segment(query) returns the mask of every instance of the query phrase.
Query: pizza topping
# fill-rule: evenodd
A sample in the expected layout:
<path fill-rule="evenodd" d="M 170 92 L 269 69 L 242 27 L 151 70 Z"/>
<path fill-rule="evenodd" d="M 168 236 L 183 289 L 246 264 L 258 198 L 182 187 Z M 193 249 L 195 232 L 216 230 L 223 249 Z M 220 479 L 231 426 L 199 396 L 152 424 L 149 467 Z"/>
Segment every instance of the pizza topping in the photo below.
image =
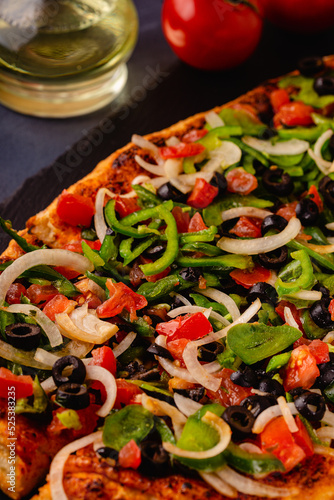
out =
<path fill-rule="evenodd" d="M 89 227 L 91 223 L 95 210 L 94 205 L 91 199 L 81 195 L 77 194 L 70 193 L 64 190 L 60 196 L 58 200 L 57 209 L 57 214 L 62 221 L 70 225 L 74 226 L 78 226 Z"/>
<path fill-rule="evenodd" d="M 74 383 L 81 384 L 84 382 L 86 375 L 86 369 L 84 363 L 78 358 L 74 356 L 69 355 L 58 359 L 54 364 L 52 368 L 52 377 L 57 387 L 63 384 L 68 383 Z M 72 367 L 72 372 L 68 375 L 64 376 L 63 371 L 67 368 L 69 368 Z"/>
<path fill-rule="evenodd" d="M 274 144 L 269 140 L 261 140 L 254 137 L 249 136 L 245 136 L 242 140 L 245 144 L 260 152 L 269 154 L 270 155 L 288 155 L 296 155 L 301 154 L 307 151 L 309 147 L 309 143 L 306 141 L 298 139 L 293 139 L 286 141 L 277 142 Z"/>
<path fill-rule="evenodd" d="M 39 326 L 26 323 L 16 323 L 6 326 L 5 333 L 7 342 L 14 347 L 21 349 L 25 351 L 29 351 L 33 350 L 37 348 L 40 342 L 41 336 L 41 330 Z"/>

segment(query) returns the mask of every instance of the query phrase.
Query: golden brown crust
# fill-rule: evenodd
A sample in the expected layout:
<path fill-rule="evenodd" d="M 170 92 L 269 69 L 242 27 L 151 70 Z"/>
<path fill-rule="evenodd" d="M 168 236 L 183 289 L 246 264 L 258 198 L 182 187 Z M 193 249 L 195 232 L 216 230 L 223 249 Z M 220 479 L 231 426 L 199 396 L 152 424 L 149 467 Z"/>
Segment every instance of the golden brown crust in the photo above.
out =
<path fill-rule="evenodd" d="M 131 470 L 118 470 L 113 468 L 86 449 L 78 452 L 76 456 L 71 456 L 67 462 L 64 479 L 64 485 L 70 499 L 78 499 L 153 500 L 204 500 L 226 500 L 215 492 L 203 482 L 178 476 L 172 476 L 166 479 L 148 479 Z M 131 187 L 131 180 L 142 171 L 133 158 L 139 148 L 130 143 L 112 154 L 97 165 L 93 171 L 77 183 L 68 188 L 69 192 L 89 196 L 93 198 L 100 187 L 107 187 L 118 193 L 128 192 Z M 287 485 L 300 487 L 301 494 L 286 500 L 334 500 L 334 459 L 316 456 L 301 465 L 298 469 L 279 478 L 268 478 L 264 481 L 277 486 Z M 31 448 L 30 457 L 18 458 L 17 493 L 12 498 L 20 498 L 33 488 L 44 476 L 49 466 L 50 458 L 55 454 L 57 447 L 49 447 L 44 432 L 19 417 L 18 424 L 22 436 L 29 438 L 29 432 L 33 432 L 38 442 L 37 448 Z M 80 238 L 80 229 L 63 223 L 56 214 L 57 198 L 47 208 L 29 219 L 25 229 L 20 232 L 30 243 L 40 245 L 44 243 L 51 247 L 61 247 Z M 219 112 L 222 108 L 239 104 L 252 105 L 258 113 L 266 112 L 270 92 L 277 85 L 278 78 L 264 84 L 233 101 L 222 106 L 217 106 L 214 111 Z M 167 138 L 173 135 L 181 137 L 189 131 L 203 127 L 205 113 L 199 113 L 164 130 L 147 135 L 146 138 L 161 146 Z M 0 261 L 15 259 L 23 253 L 13 240 L 0 258 Z M 4 420 L 0 418 L 0 460 L 3 460 L 4 446 L 6 437 Z M 47 483 L 32 500 L 51 500 L 50 489 Z M 0 486 L 6 492 L 5 478 L 2 467 L 0 471 Z M 334 68 L 334 56 L 326 57 L 327 66 Z M 246 500 L 250 496 L 239 494 L 239 500 Z"/>

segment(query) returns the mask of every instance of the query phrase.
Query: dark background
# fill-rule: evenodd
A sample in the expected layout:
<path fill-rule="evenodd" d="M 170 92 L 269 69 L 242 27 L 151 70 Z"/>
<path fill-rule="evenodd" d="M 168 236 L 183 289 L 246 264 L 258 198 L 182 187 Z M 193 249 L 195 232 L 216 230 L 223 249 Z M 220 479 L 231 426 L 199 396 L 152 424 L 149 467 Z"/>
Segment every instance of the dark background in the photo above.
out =
<path fill-rule="evenodd" d="M 235 98 L 268 78 L 275 77 L 293 70 L 301 57 L 315 54 L 326 55 L 334 52 L 334 29 L 320 34 L 305 36 L 286 32 L 266 22 L 261 41 L 255 53 L 242 65 L 228 72 L 210 73 L 198 71 L 184 64 L 172 53 L 163 36 L 160 23 L 161 0 L 134 0 L 139 14 L 140 30 L 138 43 L 128 64 L 129 78 L 125 89 L 116 101 L 101 110 L 86 116 L 61 120 L 35 118 L 22 115 L 0 106 L 0 213 L 3 217 L 11 219 L 15 228 L 22 228 L 26 219 L 49 204 L 62 190 L 91 171 L 97 162 L 128 142 L 133 133 L 144 134 L 161 129 L 194 113 L 206 110 Z M 156 84 L 154 89 L 146 90 L 144 84 L 146 74 L 155 74 Z M 0 238 L 0 247 L 4 248 L 7 240 L 3 234 Z"/>

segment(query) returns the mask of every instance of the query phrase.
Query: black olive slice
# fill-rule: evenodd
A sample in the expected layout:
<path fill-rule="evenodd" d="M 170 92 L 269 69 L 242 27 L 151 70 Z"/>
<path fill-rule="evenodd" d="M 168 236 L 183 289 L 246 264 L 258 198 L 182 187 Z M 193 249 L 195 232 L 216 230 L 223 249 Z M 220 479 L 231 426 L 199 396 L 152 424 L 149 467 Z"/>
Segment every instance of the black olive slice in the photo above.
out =
<path fill-rule="evenodd" d="M 259 382 L 259 386 L 258 387 L 260 391 L 269 393 L 276 397 L 283 396 L 285 396 L 285 391 L 283 387 L 277 380 L 269 378 L 264 378 Z"/>
<path fill-rule="evenodd" d="M 198 388 L 190 389 L 174 389 L 174 392 L 179 394 L 192 400 L 198 402 L 203 398 L 205 394 L 205 390 L 203 386 Z"/>
<path fill-rule="evenodd" d="M 80 359 L 75 356 L 69 355 L 61 358 L 54 363 L 52 370 L 52 376 L 55 383 L 59 388 L 62 384 L 71 383 L 80 384 L 84 382 L 86 375 L 86 369 L 84 364 L 81 359 Z M 69 368 L 72 366 L 73 368 L 72 372 L 68 376 L 64 376 L 63 372 L 65 368 Z"/>
<path fill-rule="evenodd" d="M 277 400 L 272 396 L 267 396 L 253 395 L 246 398 L 241 402 L 241 406 L 245 407 L 252 413 L 255 418 L 266 409 L 271 406 L 277 405 Z"/>
<path fill-rule="evenodd" d="M 14 347 L 26 351 L 30 351 L 37 348 L 39 346 L 41 335 L 41 328 L 37 325 L 25 323 L 16 323 L 7 326 L 5 330 L 7 342 Z"/>
<path fill-rule="evenodd" d="M 141 463 L 139 469 L 138 469 L 142 474 L 153 477 L 163 477 L 168 475 L 171 473 L 170 458 L 168 453 L 164 449 L 161 443 L 154 441 L 145 441 L 140 443 L 141 457 Z"/>
<path fill-rule="evenodd" d="M 104 458 L 108 458 L 113 460 L 116 462 L 117 462 L 119 453 L 118 451 L 112 448 L 108 447 L 102 447 L 96 450 L 96 451 L 100 456 Z"/>
<path fill-rule="evenodd" d="M 317 283 L 317 284 L 313 286 L 312 290 L 320 291 L 322 294 L 322 298 L 329 298 L 330 296 L 330 292 L 328 288 L 322 285 L 320 284 L 322 283 Z"/>
<path fill-rule="evenodd" d="M 221 195 L 225 193 L 227 188 L 227 181 L 224 174 L 219 172 L 215 172 L 210 182 L 211 185 L 218 188 L 218 194 Z"/>
<path fill-rule="evenodd" d="M 328 298 L 324 298 L 320 300 L 313 303 L 310 309 L 310 314 L 311 318 L 318 327 L 326 329 L 334 327 L 334 323 L 331 318 L 331 315 L 328 309 L 329 302 Z"/>
<path fill-rule="evenodd" d="M 331 177 L 325 176 L 319 183 L 319 191 L 322 195 L 325 203 L 329 208 L 334 209 L 334 181 L 329 178 Z"/>
<path fill-rule="evenodd" d="M 287 262 L 288 258 L 288 250 L 286 246 L 283 246 L 271 252 L 260 254 L 258 256 L 259 263 L 264 267 L 268 269 L 280 269 Z"/>
<path fill-rule="evenodd" d="M 288 223 L 286 219 L 276 214 L 271 214 L 273 215 L 269 215 L 263 219 L 261 226 L 261 233 L 263 237 L 268 231 L 269 231 L 274 229 L 280 231 L 284 230 Z"/>
<path fill-rule="evenodd" d="M 278 295 L 275 288 L 271 285 L 267 283 L 262 282 L 258 282 L 250 288 L 247 297 L 247 302 L 250 304 L 260 297 L 261 302 L 267 302 L 276 305 L 278 301 Z"/>
<path fill-rule="evenodd" d="M 334 78 L 329 76 L 321 76 L 315 79 L 313 87 L 319 96 L 326 95 L 333 95 L 334 93 Z"/>
<path fill-rule="evenodd" d="M 247 434 L 251 433 L 255 420 L 255 418 L 251 412 L 246 407 L 242 406 L 230 406 L 223 412 L 222 418 L 228 423 L 231 428 L 232 432 L 238 435 L 243 434 Z"/>
<path fill-rule="evenodd" d="M 275 169 L 268 169 L 264 171 L 262 179 L 265 189 L 269 192 L 276 195 L 281 196 L 288 196 L 293 192 L 294 188 L 294 184 L 289 174 L 283 171 L 283 169 L 277 168 Z"/>
<path fill-rule="evenodd" d="M 62 406 L 66 408 L 77 410 L 87 408 L 90 404 L 90 399 L 86 386 L 75 383 L 66 383 L 58 387 L 56 394 L 56 402 Z"/>
<path fill-rule="evenodd" d="M 315 75 L 324 69 L 324 65 L 323 60 L 321 57 L 317 56 L 312 56 L 308 57 L 305 57 L 298 61 L 298 65 L 297 66 L 301 74 L 305 76 L 311 76 Z"/>
<path fill-rule="evenodd" d="M 172 361 L 174 361 L 174 359 L 169 350 L 155 343 L 148 347 L 147 351 L 150 353 Z"/>
<path fill-rule="evenodd" d="M 182 203 L 186 201 L 187 197 L 180 191 L 176 188 L 169 182 L 168 182 L 164 184 L 158 189 L 157 194 L 164 200 L 169 200 L 169 199 L 173 201 Z"/>
<path fill-rule="evenodd" d="M 154 259 L 158 258 L 164 253 L 166 249 L 166 245 L 162 244 L 160 244 L 153 247 L 148 248 L 144 253 L 144 256 L 148 258 Z"/>
<path fill-rule="evenodd" d="M 230 375 L 230 378 L 233 383 L 242 387 L 256 387 L 258 384 L 258 378 L 256 374 L 253 369 L 248 366 L 246 366 L 243 370 L 239 370 L 234 372 Z"/>
<path fill-rule="evenodd" d="M 185 281 L 194 282 L 198 282 L 199 279 L 201 275 L 201 271 L 197 268 L 189 267 L 187 268 L 183 268 L 179 273 L 179 274 Z"/>
<path fill-rule="evenodd" d="M 299 413 L 303 416 L 308 420 L 313 421 L 320 421 L 323 417 L 326 410 L 326 406 L 324 398 L 319 394 L 311 392 L 305 391 L 295 399 L 294 403 Z"/>
<path fill-rule="evenodd" d="M 299 220 L 303 226 L 311 226 L 316 224 L 319 213 L 319 210 L 317 205 L 312 199 L 308 198 L 304 198 L 296 205 L 296 215 Z"/>

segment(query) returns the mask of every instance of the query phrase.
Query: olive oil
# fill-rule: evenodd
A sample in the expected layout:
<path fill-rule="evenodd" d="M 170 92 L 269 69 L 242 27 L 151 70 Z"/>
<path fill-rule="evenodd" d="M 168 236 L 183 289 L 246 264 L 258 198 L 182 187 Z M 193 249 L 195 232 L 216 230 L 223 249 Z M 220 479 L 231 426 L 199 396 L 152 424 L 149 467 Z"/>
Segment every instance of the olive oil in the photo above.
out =
<path fill-rule="evenodd" d="M 138 20 L 132 0 L 31 0 L 26 11 L 23 4 L 21 9 L 4 8 L 3 4 L 14 0 L 3 0 L 0 6 L 0 101 L 8 106 L 23 112 L 48 116 L 71 116 L 96 109 L 100 107 L 93 95 L 99 95 L 101 105 L 105 104 L 106 93 L 116 95 L 124 85 L 127 73 L 124 63 L 132 52 L 137 36 Z M 38 106 L 37 113 L 22 108 L 22 100 L 30 101 L 40 102 L 42 107 Z M 62 102 L 66 105 L 66 100 L 74 103 L 74 110 L 67 106 L 61 110 L 58 105 Z M 16 0 L 17 7 L 21 2 L 27 6 L 27 0 Z M 49 101 L 52 109 L 47 111 Z M 78 98 L 82 106 L 78 106 Z"/>

